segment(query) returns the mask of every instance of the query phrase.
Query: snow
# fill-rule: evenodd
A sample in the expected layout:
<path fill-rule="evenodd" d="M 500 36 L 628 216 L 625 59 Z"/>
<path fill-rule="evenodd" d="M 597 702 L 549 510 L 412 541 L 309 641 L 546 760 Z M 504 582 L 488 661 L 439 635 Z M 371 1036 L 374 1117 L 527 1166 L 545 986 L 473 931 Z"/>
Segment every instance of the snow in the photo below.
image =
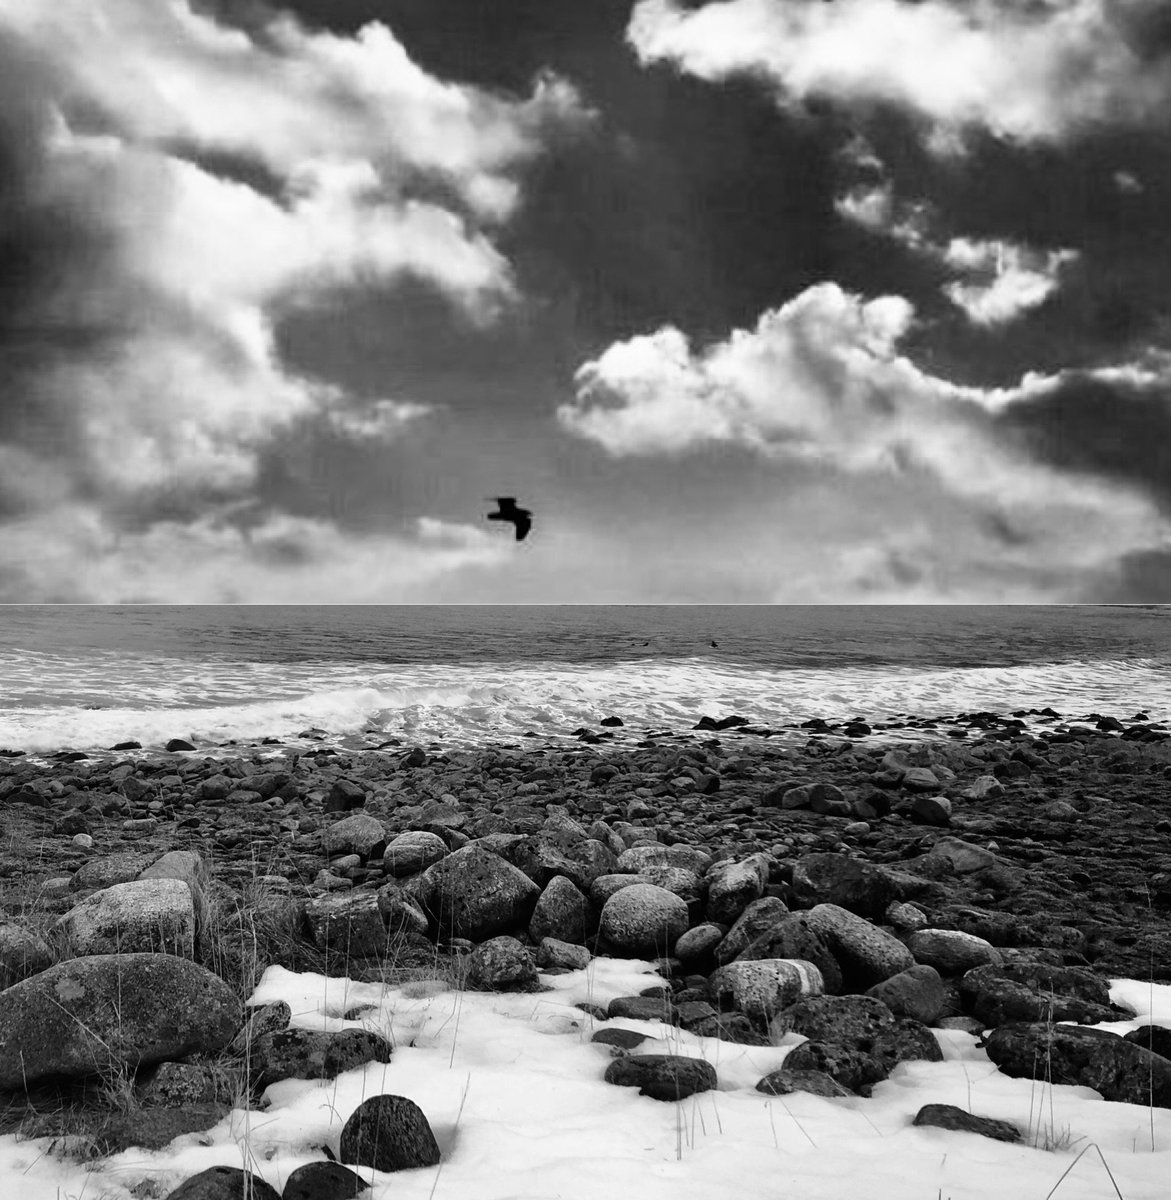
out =
<path fill-rule="evenodd" d="M 1118 1195 L 1093 1149 L 1075 1163 L 1079 1151 L 1096 1142 L 1125 1200 L 1164 1200 L 1171 1175 L 1171 1111 L 1106 1102 L 1090 1089 L 1011 1079 L 997 1072 L 970 1034 L 937 1030 L 945 1061 L 903 1064 L 867 1098 L 826 1099 L 803 1093 L 771 1098 L 753 1090 L 758 1079 L 783 1063 L 797 1036 L 778 1046 L 749 1047 L 703 1038 L 650 1022 L 621 1019 L 606 1024 L 652 1034 L 635 1052 L 701 1055 L 719 1072 L 720 1089 L 670 1104 L 603 1082 L 611 1048 L 589 1042 L 599 1023 L 574 1005 L 634 994 L 658 981 L 651 963 L 596 958 L 586 970 L 541 978 L 550 990 L 537 994 L 455 993 L 436 980 L 390 987 L 269 968 L 249 1002 L 288 1001 L 295 1026 L 311 1029 L 371 1028 L 390 1036 L 396 1047 L 390 1064 L 369 1064 L 327 1082 L 283 1081 L 268 1088 L 265 1112 L 235 1112 L 211 1130 L 178 1138 L 162 1152 L 130 1150 L 94 1165 L 61 1161 L 48 1152 L 48 1142 L 0 1138 L 0 1181 L 18 1185 L 21 1200 L 118 1200 L 166 1193 L 188 1176 L 213 1165 L 247 1166 L 279 1190 L 295 1168 L 337 1150 L 343 1123 L 364 1099 L 384 1091 L 411 1097 L 429 1118 L 443 1156 L 439 1166 L 388 1174 L 360 1168 L 378 1200 L 616 1200 L 734 1200 L 753 1193 L 821 1200 L 863 1193 L 870 1200 L 1045 1200 L 1055 1187 L 1057 1200 L 1097 1200 Z M 971 1134 L 911 1126 L 916 1111 L 925 1103 L 947 1103 L 1018 1124 L 1033 1144 L 1009 1145 Z M 1138 1018 L 1106 1026 L 1120 1033 L 1149 1021 L 1171 1025 L 1171 986 L 1124 980 L 1112 984 L 1112 998 L 1135 1009 Z"/>

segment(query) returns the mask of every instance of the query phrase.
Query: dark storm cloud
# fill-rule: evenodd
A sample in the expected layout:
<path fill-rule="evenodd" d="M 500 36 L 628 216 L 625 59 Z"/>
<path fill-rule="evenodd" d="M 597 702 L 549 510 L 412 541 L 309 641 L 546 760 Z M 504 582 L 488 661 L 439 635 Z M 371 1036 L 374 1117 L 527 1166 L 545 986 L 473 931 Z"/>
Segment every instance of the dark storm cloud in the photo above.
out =
<path fill-rule="evenodd" d="M 1171 380 L 1135 382 L 1122 378 L 1111 379 L 1071 373 L 1060 378 L 1053 387 L 1014 402 L 999 416 L 999 424 L 1006 434 L 1022 443 L 1037 460 L 1065 470 L 1093 475 L 1128 484 L 1147 493 L 1171 514 Z"/>

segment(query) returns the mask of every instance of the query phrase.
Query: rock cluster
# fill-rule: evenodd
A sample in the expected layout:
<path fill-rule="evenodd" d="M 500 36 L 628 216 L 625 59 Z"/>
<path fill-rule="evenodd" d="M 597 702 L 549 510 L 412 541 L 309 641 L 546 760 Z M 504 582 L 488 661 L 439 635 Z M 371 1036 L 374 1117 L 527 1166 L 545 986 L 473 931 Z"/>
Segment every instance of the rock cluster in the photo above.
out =
<path fill-rule="evenodd" d="M 372 1034 L 313 1034 L 289 1027 L 288 1010 L 242 1011 L 240 947 L 263 945 L 262 960 L 378 979 L 415 957 L 449 960 L 472 989 L 539 990 L 541 973 L 581 969 L 597 954 L 657 959 L 665 982 L 649 994 L 615 1000 L 597 1018 L 638 1017 L 749 1045 L 803 1038 L 758 1089 L 863 1096 L 902 1061 L 940 1057 L 933 1025 L 984 1032 L 989 1056 L 1008 1074 L 1030 1073 L 1042 1046 L 1054 1081 L 1092 1085 L 1110 1099 L 1171 1106 L 1170 1034 L 1155 1028 L 1145 1042 L 1080 1028 L 1123 1016 L 1110 1002 L 1102 971 L 1171 977 L 1165 915 L 1171 896 L 1171 864 L 1161 849 L 1171 825 L 1171 752 L 1160 737 L 1066 724 L 1039 738 L 989 714 L 973 715 L 980 741 L 885 748 L 826 740 L 819 728 L 803 747 L 654 738 L 634 749 L 495 748 L 472 751 L 205 757 L 191 751 L 46 765 L 0 760 L 0 808 L 11 848 L 0 869 L 9 918 L 0 927 L 0 1088 L 19 1091 L 40 1082 L 117 1071 L 141 1072 L 157 1103 L 207 1103 L 216 1097 L 200 1064 L 247 1043 L 250 1088 L 287 1078 L 326 1078 L 367 1061 L 390 1061 L 391 1047 Z M 342 1161 L 392 1171 L 439 1161 L 427 1120 L 406 1097 L 374 1096 L 350 1120 L 340 1146 Z M 658 1099 L 676 1099 L 719 1085 L 713 1067 L 688 1056 L 639 1054 L 640 1036 L 615 1028 L 598 1031 L 617 1053 L 604 1078 Z M 916 1121 L 1008 1137 L 1011 1132 L 931 1104 Z M 199 1198 L 240 1182 L 204 1172 L 173 1195 Z M 49 873 L 20 850 L 50 844 Z M 28 920 L 27 894 L 35 886 L 39 920 Z"/>

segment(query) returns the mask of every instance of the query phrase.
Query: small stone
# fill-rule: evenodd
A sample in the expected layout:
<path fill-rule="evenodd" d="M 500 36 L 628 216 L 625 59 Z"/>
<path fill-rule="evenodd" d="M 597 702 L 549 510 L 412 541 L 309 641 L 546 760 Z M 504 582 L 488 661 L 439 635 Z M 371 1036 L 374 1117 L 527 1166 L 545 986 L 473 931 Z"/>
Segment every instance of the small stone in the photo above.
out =
<path fill-rule="evenodd" d="M 977 1134 L 1000 1141 L 1014 1143 L 1021 1141 L 1021 1133 L 1018 1127 L 1007 1121 L 974 1115 L 956 1106 L 945 1104 L 929 1104 L 921 1107 L 913 1121 L 914 1126 L 928 1126 Z"/>
<path fill-rule="evenodd" d="M 281 1200 L 281 1195 L 259 1176 L 235 1167 L 227 1166 L 214 1166 L 191 1177 L 168 1194 L 164 1200 L 239 1200 L 243 1197 L 248 1197 L 252 1200 Z"/>
<path fill-rule="evenodd" d="M 818 1070 L 795 1070 L 782 1067 L 768 1074 L 757 1083 L 755 1090 L 770 1095 L 785 1095 L 797 1092 L 806 1092 L 828 1098 L 850 1097 L 853 1093 L 826 1073 Z"/>

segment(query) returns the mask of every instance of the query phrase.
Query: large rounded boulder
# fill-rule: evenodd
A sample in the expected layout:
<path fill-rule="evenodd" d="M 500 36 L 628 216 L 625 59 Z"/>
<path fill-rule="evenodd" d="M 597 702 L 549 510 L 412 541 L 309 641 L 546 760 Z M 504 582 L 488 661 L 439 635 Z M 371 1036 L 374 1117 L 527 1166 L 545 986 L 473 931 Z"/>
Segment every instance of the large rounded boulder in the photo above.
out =
<path fill-rule="evenodd" d="M 0 1088 L 13 1089 L 50 1077 L 77 1077 L 173 1059 L 193 1053 L 218 1051 L 229 1043 L 244 1019 L 241 1003 L 223 980 L 195 962 L 168 954 L 134 953 L 90 956 L 65 961 L 0 992 Z"/>
<path fill-rule="evenodd" d="M 651 957 L 670 954 L 680 936 L 688 930 L 689 914 L 687 903 L 674 893 L 652 884 L 634 884 L 615 893 L 604 903 L 600 920 L 600 932 L 611 945 L 626 953 Z"/>
<path fill-rule="evenodd" d="M 423 903 L 443 934 L 482 941 L 528 924 L 541 889 L 522 871 L 498 855 L 473 843 L 455 851 L 425 870 L 420 878 L 420 892 Z"/>

